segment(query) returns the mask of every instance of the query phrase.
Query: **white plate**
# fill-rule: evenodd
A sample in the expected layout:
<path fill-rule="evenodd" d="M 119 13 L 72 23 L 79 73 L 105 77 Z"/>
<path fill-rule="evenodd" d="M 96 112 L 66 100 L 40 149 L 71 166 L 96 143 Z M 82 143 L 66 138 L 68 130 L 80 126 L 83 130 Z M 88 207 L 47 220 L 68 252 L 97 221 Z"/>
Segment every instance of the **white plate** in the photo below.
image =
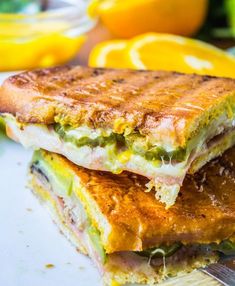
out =
<path fill-rule="evenodd" d="M 102 286 L 101 278 L 92 263 L 90 259 L 78 253 L 75 249 L 60 233 L 45 210 L 26 187 L 27 180 L 26 176 L 28 163 L 31 159 L 32 151 L 26 150 L 21 146 L 11 141 L 0 135 L 0 190 L 1 194 L 0 205 L 0 286 L 91 286 Z M 170 282 L 163 285 L 217 285 L 211 279 L 200 272 L 194 272 L 194 274 L 181 279 Z M 47 268 L 46 264 L 53 264 L 54 268 Z M 0 75 L 0 82 L 7 75 Z"/>

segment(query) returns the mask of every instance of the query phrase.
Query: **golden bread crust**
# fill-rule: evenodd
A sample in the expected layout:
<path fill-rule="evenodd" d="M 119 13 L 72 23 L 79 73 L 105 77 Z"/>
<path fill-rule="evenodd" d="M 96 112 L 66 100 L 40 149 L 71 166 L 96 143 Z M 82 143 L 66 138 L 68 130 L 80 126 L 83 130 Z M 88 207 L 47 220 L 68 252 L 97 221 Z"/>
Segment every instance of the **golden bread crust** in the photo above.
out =
<path fill-rule="evenodd" d="M 161 244 L 170 244 L 174 242 L 180 241 L 186 244 L 197 243 L 205 243 L 218 242 L 233 236 L 235 229 L 235 170 L 233 166 L 235 165 L 235 147 L 225 152 L 223 156 L 209 163 L 193 176 L 187 176 L 174 206 L 167 210 L 164 205 L 155 199 L 153 192 L 145 192 L 146 179 L 137 175 L 125 172 L 117 176 L 106 172 L 93 171 L 78 167 L 63 157 L 59 155 L 43 151 L 43 155 L 46 160 L 56 160 L 65 168 L 72 170 L 80 179 L 82 185 L 99 211 L 105 218 L 112 229 L 107 241 L 104 246 L 108 253 L 126 250 L 140 250 L 152 247 Z M 96 221 L 98 226 L 97 217 L 92 217 L 92 220 Z"/>
<path fill-rule="evenodd" d="M 231 106 L 235 101 L 235 80 L 231 79 L 163 71 L 144 71 L 99 69 L 77 66 L 72 67 L 64 66 L 25 72 L 8 78 L 3 84 L 0 94 L 0 112 L 14 114 L 20 122 L 51 124 L 55 122 L 76 126 L 83 124 L 94 127 L 111 128 L 117 132 L 123 132 L 119 127 L 123 123 L 129 128 L 139 130 L 143 135 L 156 136 L 163 140 L 168 137 L 172 137 L 176 145 L 184 146 L 187 140 L 192 137 L 197 130 L 206 125 L 211 120 L 226 110 L 231 111 Z"/>
<path fill-rule="evenodd" d="M 215 263 L 218 259 L 218 255 L 215 253 L 199 247 L 183 247 L 171 256 L 165 258 L 164 263 L 161 258 L 153 259 L 149 263 L 149 258 L 140 256 L 132 252 L 118 252 L 107 255 L 107 260 L 105 264 L 101 266 L 97 261 L 94 261 L 97 265 L 103 276 L 104 281 L 104 285 L 113 285 L 114 281 L 123 285 L 127 283 L 135 283 L 152 285 L 158 283 L 167 278 L 188 273 L 197 268 L 204 267 L 211 263 Z M 71 226 L 63 212 L 59 210 L 56 199 L 51 196 L 50 190 L 44 188 L 36 176 L 32 176 L 30 183 L 30 187 L 40 200 L 49 210 L 54 221 L 62 232 L 74 245 L 76 249 L 94 259 L 93 251 L 82 237 L 78 235 L 75 229 Z"/>

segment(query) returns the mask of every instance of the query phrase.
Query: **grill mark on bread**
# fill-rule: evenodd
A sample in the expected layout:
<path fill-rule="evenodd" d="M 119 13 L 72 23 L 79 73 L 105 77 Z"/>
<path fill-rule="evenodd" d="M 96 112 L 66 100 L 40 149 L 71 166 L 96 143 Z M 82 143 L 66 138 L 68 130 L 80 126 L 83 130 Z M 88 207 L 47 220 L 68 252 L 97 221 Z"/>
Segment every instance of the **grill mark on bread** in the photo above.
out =
<path fill-rule="evenodd" d="M 99 208 L 99 212 L 106 218 L 113 229 L 114 233 L 113 240 L 107 243 L 109 251 L 130 250 L 136 250 L 136 244 L 145 248 L 149 248 L 159 244 L 170 243 L 181 241 L 186 244 L 197 243 L 209 243 L 213 241 L 219 241 L 234 235 L 235 227 L 235 172 L 233 171 L 226 176 L 219 176 L 221 166 L 232 169 L 231 164 L 235 163 L 235 147 L 224 153 L 222 157 L 209 163 L 205 166 L 195 176 L 187 175 L 185 180 L 181 189 L 181 195 L 177 199 L 176 203 L 171 208 L 166 210 L 163 204 L 156 200 L 152 191 L 148 193 L 144 192 L 147 179 L 138 175 L 124 172 L 117 176 L 108 172 L 94 171 L 81 168 L 73 164 L 61 156 L 42 151 L 46 158 L 57 160 L 65 168 L 71 168 L 81 180 L 81 184 L 86 188 L 86 192 Z M 114 238 L 115 235 L 119 236 L 121 232 L 123 237 L 119 237 L 118 242 Z M 140 224 L 142 230 L 140 234 L 139 230 Z M 203 185 L 203 191 L 199 190 Z"/>
<path fill-rule="evenodd" d="M 17 119 L 23 122 L 49 124 L 55 122 L 59 116 L 66 119 L 65 124 L 76 126 L 93 122 L 97 127 L 112 128 L 116 119 L 121 117 L 133 127 L 139 129 L 140 133 L 147 135 L 154 134 L 156 127 L 167 119 L 174 126 L 172 138 L 177 138 L 177 144 L 183 146 L 197 127 L 197 122 L 201 119 L 204 112 L 210 110 L 218 105 L 222 105 L 228 97 L 235 100 L 235 80 L 231 79 L 195 75 L 164 71 L 140 71 L 128 70 L 96 69 L 84 67 L 70 67 L 66 66 L 27 72 L 8 78 L 3 85 L 0 95 L 0 112 L 7 112 L 17 115 Z"/>

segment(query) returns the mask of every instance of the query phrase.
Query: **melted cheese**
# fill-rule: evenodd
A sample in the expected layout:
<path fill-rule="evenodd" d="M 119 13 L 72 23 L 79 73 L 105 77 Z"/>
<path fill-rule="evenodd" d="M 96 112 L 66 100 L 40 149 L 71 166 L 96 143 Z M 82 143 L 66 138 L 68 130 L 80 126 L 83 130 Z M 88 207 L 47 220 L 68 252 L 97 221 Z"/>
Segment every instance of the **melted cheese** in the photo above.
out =
<path fill-rule="evenodd" d="M 118 174 L 124 170 L 130 171 L 147 177 L 153 182 L 156 190 L 156 197 L 168 207 L 174 204 L 181 185 L 186 174 L 193 161 L 197 158 L 197 163 L 199 167 L 204 163 L 200 159 L 200 154 L 203 154 L 203 160 L 206 161 L 205 155 L 210 151 L 210 159 L 211 159 L 230 147 L 235 143 L 235 131 L 230 132 L 227 137 L 223 138 L 227 144 L 220 144 L 220 148 L 216 150 L 216 146 L 212 146 L 216 152 L 212 152 L 205 146 L 205 134 L 210 138 L 214 134 L 219 122 L 215 123 L 208 132 L 201 132 L 200 143 L 197 138 L 192 139 L 190 148 L 193 149 L 193 146 L 197 146 L 193 153 L 188 159 L 179 163 L 165 162 L 164 160 L 160 161 L 147 160 L 143 157 L 134 153 L 130 150 L 122 152 L 116 149 L 115 144 L 108 144 L 102 148 L 98 146 L 93 148 L 89 146 L 85 146 L 77 147 L 73 142 L 64 142 L 54 130 L 53 128 L 37 124 L 28 124 L 21 127 L 16 121 L 13 116 L 7 116 L 6 120 L 10 136 L 22 143 L 26 147 L 40 148 L 63 155 L 76 164 L 84 167 L 90 169 L 108 171 Z M 85 133 L 93 138 L 102 134 L 101 130 L 91 130 L 84 126 L 76 129 L 68 131 L 75 136 L 84 136 Z M 229 125 L 229 122 L 225 120 L 221 126 L 219 131 L 224 130 L 225 126 Z M 222 115 L 221 120 L 224 119 Z M 229 137 L 229 140 L 225 140 Z"/>

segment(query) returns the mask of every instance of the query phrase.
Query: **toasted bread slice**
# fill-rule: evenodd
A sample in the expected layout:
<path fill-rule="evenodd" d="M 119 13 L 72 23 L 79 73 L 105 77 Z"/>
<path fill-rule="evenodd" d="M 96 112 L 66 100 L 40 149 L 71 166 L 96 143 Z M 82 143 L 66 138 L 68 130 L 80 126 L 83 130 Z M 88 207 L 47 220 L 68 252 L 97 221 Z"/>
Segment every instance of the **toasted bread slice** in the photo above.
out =
<path fill-rule="evenodd" d="M 98 69 L 77 66 L 75 67 L 61 67 L 27 72 L 11 77 L 4 82 L 0 94 L 0 112 L 5 115 L 9 133 L 12 137 L 26 145 L 43 148 L 64 155 L 78 165 L 92 169 L 108 171 L 119 173 L 124 170 L 130 171 L 145 176 L 151 180 L 150 186 L 155 186 L 156 197 L 169 207 L 174 203 L 187 171 L 193 173 L 208 161 L 221 154 L 235 143 L 235 80 L 231 79 L 157 71 L 145 71 Z M 40 140 L 43 135 L 45 140 Z"/>
<path fill-rule="evenodd" d="M 171 209 L 166 210 L 162 204 L 155 199 L 153 194 L 145 192 L 145 184 L 146 178 L 125 172 L 118 176 L 105 172 L 88 170 L 75 165 L 60 155 L 40 150 L 35 152 L 30 167 L 30 187 L 51 212 L 53 218 L 63 232 L 81 252 L 90 256 L 102 274 L 108 286 L 112 280 L 122 284 L 127 283 L 144 283 L 149 284 L 159 282 L 170 276 L 180 275 L 214 262 L 218 259 L 217 251 L 229 251 L 228 247 L 221 246 L 225 243 L 233 246 L 233 254 L 235 239 L 235 205 L 234 184 L 235 174 L 233 166 L 235 162 L 235 149 L 229 149 L 222 157 L 209 163 L 198 173 L 193 176 L 187 176 L 176 203 Z"/>
<path fill-rule="evenodd" d="M 205 266 L 218 260 L 218 254 L 215 252 L 204 247 L 190 246 L 183 246 L 176 253 L 169 257 L 161 258 L 155 258 L 151 260 L 147 257 L 141 256 L 133 252 L 128 251 L 116 252 L 110 254 L 106 254 L 104 259 L 99 248 L 95 245 L 93 240 L 88 232 L 79 230 L 74 227 L 68 219 L 66 213 L 51 192 L 50 188 L 43 186 L 42 182 L 37 175 L 31 175 L 30 186 L 34 193 L 39 199 L 44 206 L 48 209 L 54 221 L 62 232 L 72 243 L 78 251 L 89 256 L 90 257 L 102 276 L 104 285 L 122 285 L 128 283 L 138 283 L 152 285 L 162 281 L 170 277 L 182 275 L 190 272 L 195 269 Z"/>
<path fill-rule="evenodd" d="M 187 176 L 178 198 L 174 206 L 167 211 L 163 204 L 156 200 L 152 192 L 145 192 L 146 179 L 131 173 L 123 173 L 117 176 L 106 172 L 100 172 L 84 169 L 73 164 L 62 156 L 44 151 L 36 151 L 31 166 L 32 173 L 42 175 L 46 178 L 46 185 L 50 185 L 52 190 L 57 197 L 70 200 L 76 204 L 78 200 L 83 206 L 91 222 L 98 230 L 101 235 L 101 243 L 107 254 L 119 251 L 140 251 L 161 245 L 167 245 L 180 242 L 186 245 L 216 243 L 233 236 L 235 229 L 235 172 L 232 166 L 235 162 L 235 149 L 229 149 L 219 160 L 211 162 L 193 176 Z"/>

